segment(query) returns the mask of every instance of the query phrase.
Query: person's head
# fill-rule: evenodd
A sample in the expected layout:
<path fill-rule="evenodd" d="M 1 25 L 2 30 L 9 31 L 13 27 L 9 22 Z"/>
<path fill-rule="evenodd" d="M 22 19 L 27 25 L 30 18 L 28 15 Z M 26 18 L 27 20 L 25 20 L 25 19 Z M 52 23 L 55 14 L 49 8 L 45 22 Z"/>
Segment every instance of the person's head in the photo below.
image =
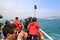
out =
<path fill-rule="evenodd" d="M 28 18 L 29 22 L 32 22 L 32 17 L 30 17 Z"/>
<path fill-rule="evenodd" d="M 35 22 L 37 21 L 37 18 L 35 17 L 33 17 L 32 21 Z"/>
<path fill-rule="evenodd" d="M 5 25 L 5 27 L 3 29 L 3 34 L 5 37 L 5 39 L 8 39 L 13 40 L 17 35 L 17 30 L 15 25 L 13 24 L 8 24 L 10 25 Z"/>
<path fill-rule="evenodd" d="M 17 20 L 18 20 L 18 17 L 14 18 Z"/>

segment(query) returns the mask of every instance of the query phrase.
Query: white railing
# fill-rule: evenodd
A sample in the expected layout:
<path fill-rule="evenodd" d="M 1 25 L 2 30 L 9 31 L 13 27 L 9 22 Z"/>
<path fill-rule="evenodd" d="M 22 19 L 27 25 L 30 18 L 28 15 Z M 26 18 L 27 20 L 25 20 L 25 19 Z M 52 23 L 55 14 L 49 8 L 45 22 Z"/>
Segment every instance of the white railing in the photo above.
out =
<path fill-rule="evenodd" d="M 42 31 L 43 34 L 48 37 L 49 40 L 53 40 L 50 36 L 41 29 L 39 30 Z"/>

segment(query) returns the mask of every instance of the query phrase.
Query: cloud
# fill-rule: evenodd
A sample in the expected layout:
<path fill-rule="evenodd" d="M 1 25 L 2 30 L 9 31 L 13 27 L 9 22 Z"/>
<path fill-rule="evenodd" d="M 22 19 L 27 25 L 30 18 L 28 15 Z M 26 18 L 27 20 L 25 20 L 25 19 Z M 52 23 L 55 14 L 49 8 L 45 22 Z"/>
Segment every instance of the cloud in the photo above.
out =
<path fill-rule="evenodd" d="M 25 7 L 22 5 L 20 6 L 16 4 L 9 3 L 5 3 L 2 5 L 0 5 L 0 9 L 1 13 L 5 14 L 3 15 L 5 18 L 8 17 L 16 17 L 14 16 L 23 17 L 27 17 L 33 15 L 29 13 L 33 13 L 31 12 L 32 10 L 27 7 Z"/>
<path fill-rule="evenodd" d="M 36 16 L 40 17 L 38 18 L 48 17 L 50 14 L 51 10 L 47 9 L 40 8 L 42 9 L 37 9 L 36 12 Z"/>
<path fill-rule="evenodd" d="M 3 13 L 3 15 L 5 18 L 8 17 L 16 17 L 17 16 L 21 18 L 30 16 L 34 16 L 34 9 L 32 9 L 28 7 L 25 6 L 25 8 L 22 4 L 21 6 L 16 4 L 9 3 L 5 3 L 2 5 L 0 5 L 0 10 L 1 12 L 0 13 Z M 35 16 L 40 18 L 47 17 L 54 16 L 54 13 L 56 17 L 56 15 L 59 16 L 56 14 L 57 12 L 49 9 L 43 8 L 39 9 L 36 10 L 36 15 Z"/>
<path fill-rule="evenodd" d="M 39 0 L 37 1 L 37 0 L 34 1 L 34 0 L 33 1 L 31 0 L 31 1 L 28 0 L 28 1 L 27 0 L 26 1 L 20 1 L 20 0 L 18 0 L 16 1 L 16 0 L 10 0 L 8 1 L 6 0 L 6 1 L 2 1 L 0 0 L 0 14 L 2 14 L 4 16 L 4 18 L 10 18 L 10 17 L 13 18 L 16 17 L 17 15 L 18 17 L 23 18 L 24 17 L 32 16 L 33 17 L 34 16 L 34 8 L 33 8 L 35 3 L 37 3 L 37 5 L 40 5 L 40 4 L 38 4 L 39 2 L 42 2 L 43 0 Z M 43 18 L 43 17 L 50 17 L 50 16 L 60 16 L 60 11 L 59 11 L 58 10 L 56 11 L 56 10 L 48 9 L 48 8 L 40 8 L 40 6 L 39 6 L 39 8 L 36 10 L 36 15 L 35 15 L 36 17 Z M 57 14 L 57 13 L 59 13 Z M 26 2 L 27 1 L 27 2 Z M 59 14 L 59 15 L 58 15 Z"/>
<path fill-rule="evenodd" d="M 58 16 L 59 17 L 60 15 L 60 11 L 58 10 L 49 9 L 45 9 L 41 8 L 42 9 L 38 9 L 36 13 L 36 17 L 37 16 L 40 18 L 49 17 L 54 16 Z"/>

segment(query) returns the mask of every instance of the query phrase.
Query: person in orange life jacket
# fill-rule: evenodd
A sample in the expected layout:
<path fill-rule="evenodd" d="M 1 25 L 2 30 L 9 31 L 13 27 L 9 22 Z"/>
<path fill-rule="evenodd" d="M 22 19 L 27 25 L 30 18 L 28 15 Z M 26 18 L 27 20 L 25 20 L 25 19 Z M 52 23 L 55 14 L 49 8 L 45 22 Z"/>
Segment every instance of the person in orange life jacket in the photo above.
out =
<path fill-rule="evenodd" d="M 23 29 L 22 22 L 18 20 L 18 17 L 16 17 L 14 21 L 14 23 L 16 26 L 18 30 L 18 38 L 17 36 L 18 39 L 16 40 L 20 40 L 19 39 L 21 40 L 24 36 L 26 40 L 27 37 L 24 35 L 28 34 L 24 32 Z"/>
<path fill-rule="evenodd" d="M 37 40 L 37 32 L 38 34 L 37 29 L 38 31 L 40 27 L 37 22 L 37 18 L 35 17 L 31 20 L 33 21 L 29 23 L 27 28 L 29 31 L 29 36 L 30 34 L 29 40 Z"/>
<path fill-rule="evenodd" d="M 18 19 L 18 17 L 16 17 L 13 23 L 16 25 L 17 29 L 20 29 L 21 27 L 21 23 Z"/>

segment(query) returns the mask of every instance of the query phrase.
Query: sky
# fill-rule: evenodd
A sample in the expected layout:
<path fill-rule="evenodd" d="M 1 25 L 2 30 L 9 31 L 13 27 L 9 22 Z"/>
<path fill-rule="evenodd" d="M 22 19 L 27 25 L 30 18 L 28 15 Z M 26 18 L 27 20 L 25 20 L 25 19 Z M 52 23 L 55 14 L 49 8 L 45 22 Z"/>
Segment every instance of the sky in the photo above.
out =
<path fill-rule="evenodd" d="M 31 16 L 34 17 L 34 5 L 37 5 L 36 14 L 35 12 L 35 17 L 39 18 L 50 17 L 55 16 L 60 17 L 60 0 L 0 0 L 0 15 L 3 15 L 4 18 L 13 18 L 17 17 L 22 18 L 26 18 Z"/>

